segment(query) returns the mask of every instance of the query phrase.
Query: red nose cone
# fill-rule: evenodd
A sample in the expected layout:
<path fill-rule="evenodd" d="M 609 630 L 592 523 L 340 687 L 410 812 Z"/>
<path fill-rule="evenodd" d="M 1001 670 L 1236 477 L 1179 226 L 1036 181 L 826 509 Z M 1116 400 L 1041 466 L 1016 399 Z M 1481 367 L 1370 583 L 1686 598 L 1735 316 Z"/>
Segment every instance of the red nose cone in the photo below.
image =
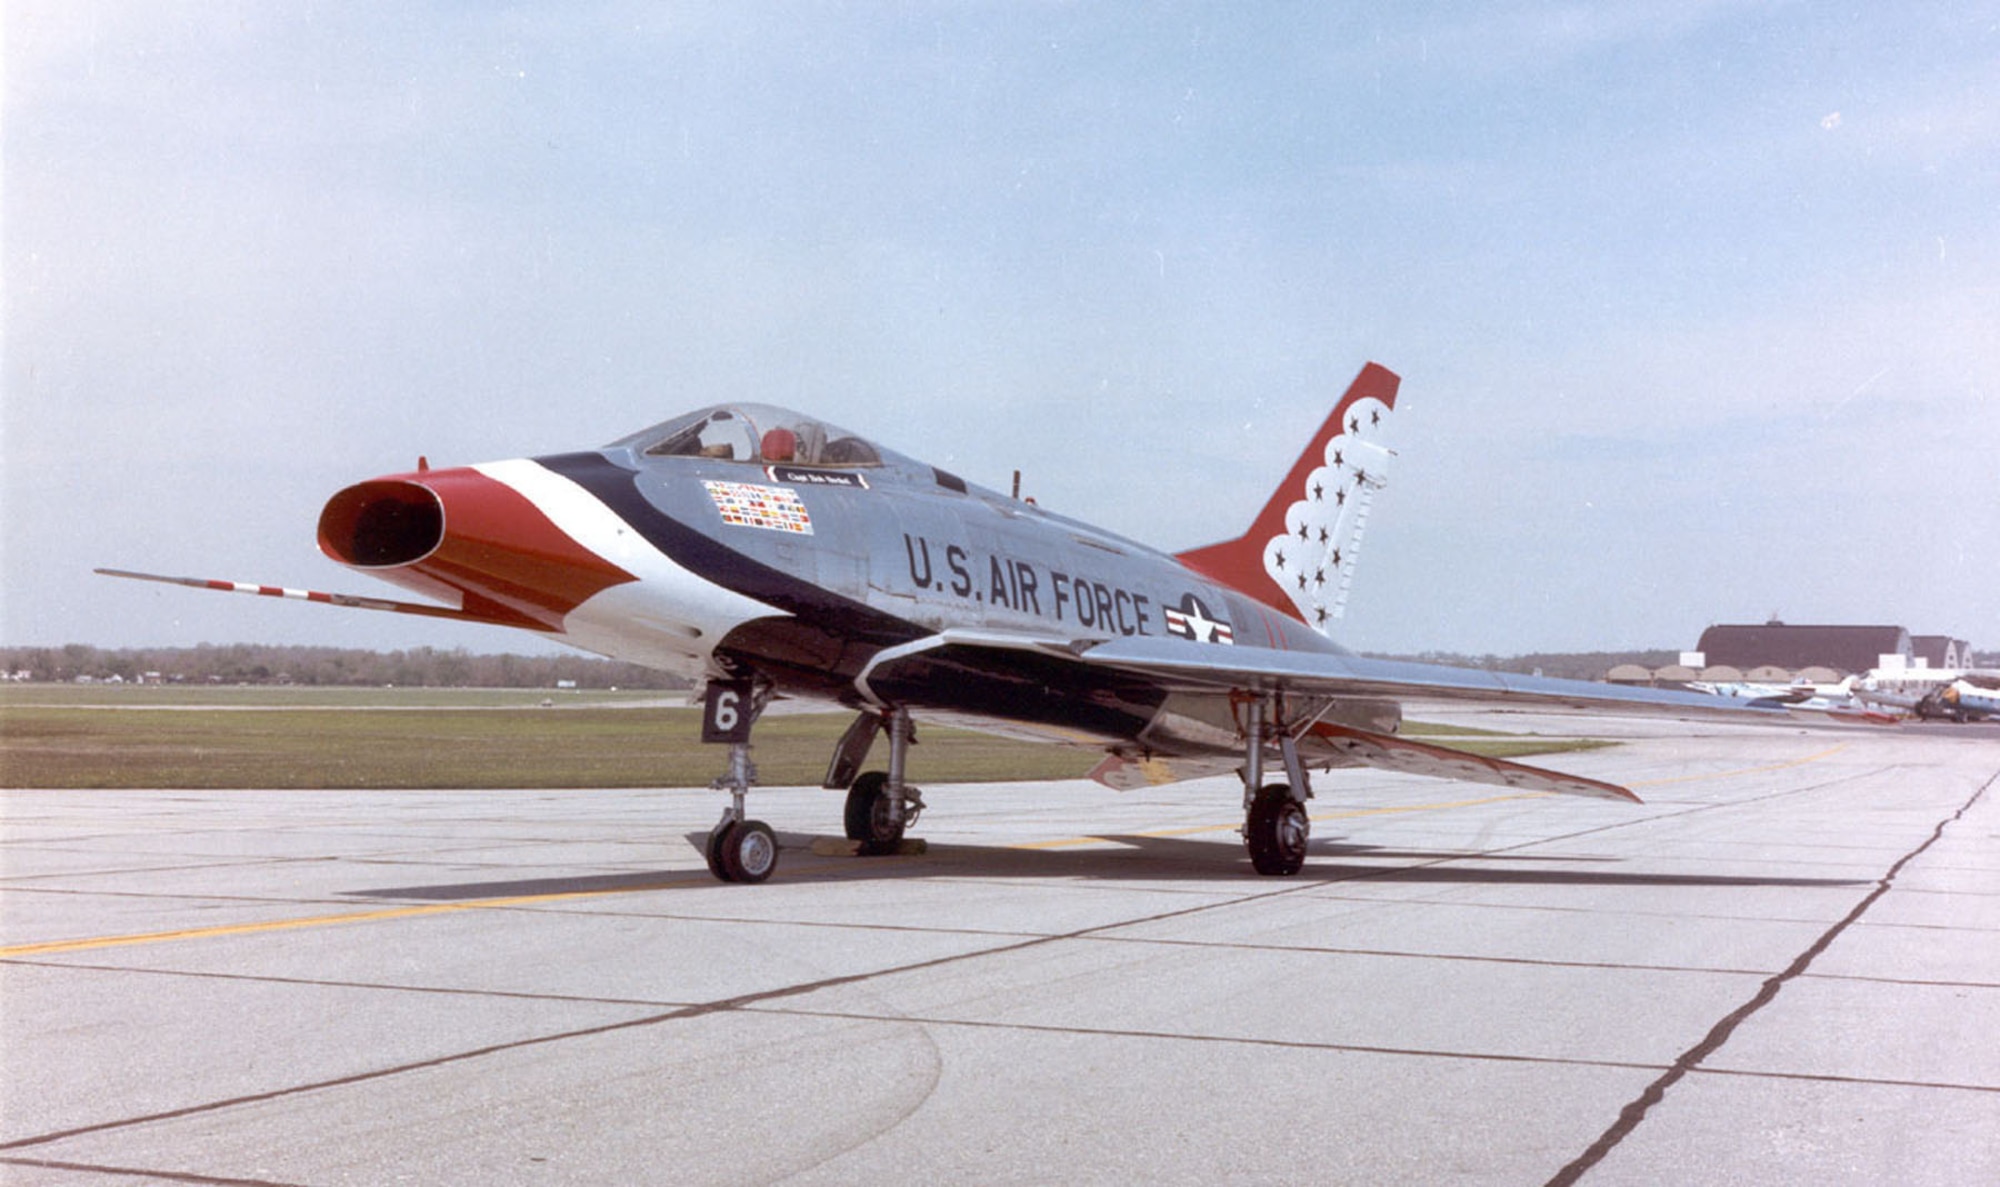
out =
<path fill-rule="evenodd" d="M 370 480 L 342 490 L 327 502 L 319 523 L 319 546 L 331 558 L 472 611 L 540 630 L 560 630 L 563 618 L 578 605 L 607 587 L 635 580 L 633 575 L 602 558 L 558 528 L 530 499 L 504 483 L 467 467 Z"/>

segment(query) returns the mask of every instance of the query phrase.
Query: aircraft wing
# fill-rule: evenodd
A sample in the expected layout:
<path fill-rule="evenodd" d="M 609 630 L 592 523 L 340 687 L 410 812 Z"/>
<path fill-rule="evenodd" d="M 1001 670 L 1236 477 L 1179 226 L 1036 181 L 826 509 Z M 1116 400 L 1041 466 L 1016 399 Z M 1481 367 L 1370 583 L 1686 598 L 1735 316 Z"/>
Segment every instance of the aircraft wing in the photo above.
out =
<path fill-rule="evenodd" d="M 1175 690 L 1250 688 L 1332 696 L 1382 696 L 1664 716 L 1684 713 L 1743 721 L 1787 719 L 1784 707 L 1770 702 L 1736 701 L 1700 693 L 1644 688 L 1335 654 L 1216 646 L 1169 638 L 1133 637 L 1107 641 L 1082 651 L 1078 657 L 1084 663 L 1146 675 Z"/>
<path fill-rule="evenodd" d="M 1161 637 L 1129 637 L 1100 642 L 1000 632 L 952 629 L 882 653 L 862 678 L 905 659 L 947 652 L 987 651 L 1022 652 L 1135 675 L 1167 691 L 1224 693 L 1232 689 L 1278 690 L 1316 696 L 1408 698 L 1666 717 L 1690 715 L 1745 721 L 1789 719 L 1785 706 L 1770 702 L 1735 700 L 1704 694 L 1370 658 L 1355 655 L 1215 645 Z"/>
<path fill-rule="evenodd" d="M 1411 698 L 1669 718 L 1696 716 L 1749 722 L 1791 720 L 1784 707 L 1671 690 L 1645 689 L 1326 653 L 1225 646 L 1165 638 L 1133 637 L 1100 642 L 1000 632 L 952 629 L 880 653 L 856 683 L 874 700 L 870 680 L 892 682 L 923 669 L 993 670 L 1006 668 L 1032 674 L 1027 682 L 1061 679 L 1063 671 L 1114 673 L 1182 698 L 1226 700 L 1237 690 L 1281 691 L 1307 698 L 1358 700 Z M 1299 737 L 1308 764 L 1361 765 L 1527 790 L 1628 800 L 1637 798 L 1617 785 L 1329 721 L 1317 721 Z M 1212 773 L 1218 758 L 1129 758 L 1112 755 L 1092 776 L 1120 790 Z M 1227 747 L 1217 747 L 1224 768 L 1234 764 Z"/>

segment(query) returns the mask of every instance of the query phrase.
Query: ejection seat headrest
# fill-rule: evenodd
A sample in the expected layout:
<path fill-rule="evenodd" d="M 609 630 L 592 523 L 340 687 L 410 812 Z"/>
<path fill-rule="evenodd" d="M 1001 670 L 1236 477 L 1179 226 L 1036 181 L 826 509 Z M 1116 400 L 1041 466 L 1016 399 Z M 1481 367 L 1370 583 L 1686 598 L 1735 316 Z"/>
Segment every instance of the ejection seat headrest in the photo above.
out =
<path fill-rule="evenodd" d="M 770 462 L 780 462 L 794 460 L 797 443 L 796 435 L 788 428 L 774 428 L 764 434 L 761 444 L 761 453 L 764 460 Z"/>

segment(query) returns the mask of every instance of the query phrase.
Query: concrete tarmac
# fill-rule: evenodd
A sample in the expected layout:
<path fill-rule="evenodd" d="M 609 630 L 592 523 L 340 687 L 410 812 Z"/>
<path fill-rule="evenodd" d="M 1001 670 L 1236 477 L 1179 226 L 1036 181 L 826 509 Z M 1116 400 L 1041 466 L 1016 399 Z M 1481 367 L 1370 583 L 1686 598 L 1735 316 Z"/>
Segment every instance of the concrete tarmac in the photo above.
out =
<path fill-rule="evenodd" d="M 695 847 L 724 800 L 715 791 L 0 792 L 0 1182 L 15 1184 L 1507 1183 L 1962 1184 L 2000 1180 L 2000 733 L 1588 725 L 1628 739 L 1614 749 L 1528 760 L 1634 786 L 1644 806 L 1550 797 L 1359 770 L 1318 776 L 1312 859 L 1294 879 L 1254 877 L 1237 837 L 1239 787 L 1220 779 L 1122 795 L 1086 783 L 932 787 L 923 857 L 816 857 L 811 838 L 839 834 L 840 796 L 813 788 L 758 788 L 750 802 L 787 845 L 772 883 L 737 887 L 711 881 Z M 1512 716 L 1505 728 L 1579 729 Z"/>

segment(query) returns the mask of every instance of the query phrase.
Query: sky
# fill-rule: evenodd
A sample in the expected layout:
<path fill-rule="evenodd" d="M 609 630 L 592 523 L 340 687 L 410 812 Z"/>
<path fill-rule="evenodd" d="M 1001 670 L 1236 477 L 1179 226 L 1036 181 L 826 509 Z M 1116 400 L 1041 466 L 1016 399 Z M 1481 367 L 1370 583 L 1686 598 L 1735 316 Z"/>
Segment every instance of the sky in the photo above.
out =
<path fill-rule="evenodd" d="M 1240 534 L 1356 371 L 1372 359 L 1402 374 L 1389 487 L 1378 497 L 1338 639 L 1366 651 L 1495 653 L 1689 647 L 1714 622 L 1884 622 L 2000 648 L 2000 22 L 1990 4 L 1835 5 L 1669 0 L 1576 4 L 908 3 L 203 3 L 7 0 L 0 119 L 5 414 L 0 416 L 0 643 L 156 646 L 251 642 L 537 651 L 533 635 L 110 580 L 95 565 L 385 595 L 396 591 L 319 555 L 314 525 L 328 495 L 374 474 L 593 447 L 695 407 L 735 398 L 794 406 L 1003 491 L 1016 468 L 1040 504 L 1173 551 Z"/>

